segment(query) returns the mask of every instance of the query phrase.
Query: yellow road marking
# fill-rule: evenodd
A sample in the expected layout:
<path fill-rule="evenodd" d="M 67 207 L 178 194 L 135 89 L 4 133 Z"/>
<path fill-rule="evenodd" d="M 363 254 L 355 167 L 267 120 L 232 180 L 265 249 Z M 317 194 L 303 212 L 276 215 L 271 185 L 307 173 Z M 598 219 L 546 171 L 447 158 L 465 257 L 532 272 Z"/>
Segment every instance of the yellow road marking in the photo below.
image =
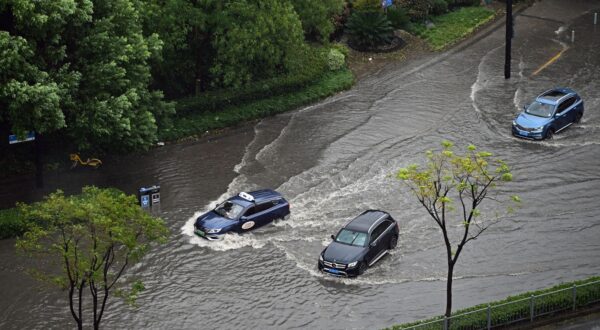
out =
<path fill-rule="evenodd" d="M 557 54 L 540 67 L 535 71 L 532 74 L 532 76 L 536 75 L 554 62 L 567 50 L 569 49 L 568 47 L 562 50 Z"/>

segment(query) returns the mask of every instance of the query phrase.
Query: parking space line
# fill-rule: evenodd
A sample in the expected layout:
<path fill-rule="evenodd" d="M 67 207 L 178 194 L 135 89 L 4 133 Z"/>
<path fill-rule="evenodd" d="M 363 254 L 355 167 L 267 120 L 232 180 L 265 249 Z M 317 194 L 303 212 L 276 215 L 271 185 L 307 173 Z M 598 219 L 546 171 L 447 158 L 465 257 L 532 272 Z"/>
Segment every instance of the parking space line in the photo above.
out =
<path fill-rule="evenodd" d="M 554 62 L 567 50 L 569 49 L 568 47 L 562 50 L 557 54 L 545 63 L 535 71 L 532 73 L 532 77 L 536 75 Z"/>

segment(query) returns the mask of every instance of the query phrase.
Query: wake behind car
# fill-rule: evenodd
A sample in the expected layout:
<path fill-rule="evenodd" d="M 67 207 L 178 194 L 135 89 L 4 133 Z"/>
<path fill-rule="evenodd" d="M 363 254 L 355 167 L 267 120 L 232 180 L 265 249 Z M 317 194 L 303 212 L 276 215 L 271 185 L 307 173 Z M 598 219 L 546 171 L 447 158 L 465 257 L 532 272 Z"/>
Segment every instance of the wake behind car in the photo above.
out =
<path fill-rule="evenodd" d="M 551 139 L 555 133 L 558 133 L 574 123 L 578 123 L 582 118 L 584 110 L 584 106 L 583 101 L 577 93 L 568 88 L 556 88 L 547 91 L 538 96 L 535 101 L 524 107 L 524 110 L 513 120 L 512 127 L 512 134 L 517 137 L 536 140 Z"/>
<path fill-rule="evenodd" d="M 273 190 L 265 189 L 247 193 L 243 192 L 226 200 L 218 205 L 212 210 L 198 217 L 195 222 L 194 227 L 195 234 L 210 240 L 217 240 L 223 238 L 224 233 L 233 232 L 242 233 L 262 226 L 271 222 L 276 219 L 288 219 L 290 212 L 290 207 L 288 201 L 279 193 Z"/>
<path fill-rule="evenodd" d="M 333 240 L 322 252 L 319 257 L 318 265 L 318 269 L 331 275 L 337 276 L 352 277 L 357 276 L 365 272 L 367 268 L 374 264 L 379 260 L 390 250 L 395 248 L 397 244 L 399 233 L 398 223 L 393 219 L 389 213 L 378 210 L 367 210 L 346 224 L 337 234 L 331 236 Z"/>

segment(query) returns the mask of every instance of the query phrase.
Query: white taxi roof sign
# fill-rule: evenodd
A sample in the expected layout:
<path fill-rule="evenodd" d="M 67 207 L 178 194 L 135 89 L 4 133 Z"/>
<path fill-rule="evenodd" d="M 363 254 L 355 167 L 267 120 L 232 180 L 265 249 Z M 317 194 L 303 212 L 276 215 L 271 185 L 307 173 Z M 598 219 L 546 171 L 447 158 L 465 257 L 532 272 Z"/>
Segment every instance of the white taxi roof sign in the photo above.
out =
<path fill-rule="evenodd" d="M 239 198 L 240 197 L 248 201 L 253 202 L 254 202 L 254 197 L 251 195 L 245 192 L 240 192 L 239 194 Z"/>

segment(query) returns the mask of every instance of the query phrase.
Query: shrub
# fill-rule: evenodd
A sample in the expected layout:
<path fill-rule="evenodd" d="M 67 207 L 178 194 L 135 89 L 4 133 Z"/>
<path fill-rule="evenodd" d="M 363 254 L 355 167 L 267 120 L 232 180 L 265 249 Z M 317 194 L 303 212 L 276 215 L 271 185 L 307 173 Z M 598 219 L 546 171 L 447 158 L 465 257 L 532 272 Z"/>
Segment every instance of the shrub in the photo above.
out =
<path fill-rule="evenodd" d="M 463 6 L 477 6 L 480 4 L 480 0 L 447 0 L 448 4 L 452 7 Z"/>
<path fill-rule="evenodd" d="M 338 51 L 343 54 L 346 59 L 349 55 L 349 51 L 350 52 L 347 46 L 343 44 L 339 43 L 333 43 L 330 47 Z"/>
<path fill-rule="evenodd" d="M 333 18 L 341 14 L 344 8 L 344 0 L 304 0 L 302 1 L 291 1 L 292 4 L 301 21 L 305 36 L 309 39 L 324 41 L 327 41 L 335 28 Z"/>
<path fill-rule="evenodd" d="M 391 23 L 394 28 L 399 29 L 406 29 L 410 21 L 407 10 L 403 8 L 395 6 L 391 6 L 393 7 L 389 7 L 386 14 L 388 19 Z"/>
<path fill-rule="evenodd" d="M 16 208 L 12 208 L 10 209 L 0 210 L 0 239 L 18 236 L 25 232 L 26 227 L 23 220 L 20 216 Z"/>
<path fill-rule="evenodd" d="M 422 21 L 426 19 L 429 15 L 433 6 L 433 0 L 401 0 L 400 3 L 402 7 L 406 8 L 410 17 L 414 21 Z"/>
<path fill-rule="evenodd" d="M 446 0 L 434 0 L 432 4 L 431 14 L 434 15 L 440 15 L 446 13 L 448 10 L 448 2 L 447 4 Z"/>
<path fill-rule="evenodd" d="M 345 56 L 339 51 L 333 48 L 329 51 L 327 59 L 328 61 L 328 66 L 331 71 L 336 71 L 344 67 L 345 63 Z"/>
<path fill-rule="evenodd" d="M 352 7 L 354 10 L 361 11 L 376 11 L 381 9 L 381 0 L 357 0 L 353 2 Z"/>
<path fill-rule="evenodd" d="M 351 17 L 350 17 L 346 26 L 349 37 L 350 45 L 360 50 L 368 50 L 384 44 L 389 44 L 393 37 L 393 28 L 390 22 L 383 13 L 374 11 L 368 11 L 364 12 L 354 12 Z"/>

